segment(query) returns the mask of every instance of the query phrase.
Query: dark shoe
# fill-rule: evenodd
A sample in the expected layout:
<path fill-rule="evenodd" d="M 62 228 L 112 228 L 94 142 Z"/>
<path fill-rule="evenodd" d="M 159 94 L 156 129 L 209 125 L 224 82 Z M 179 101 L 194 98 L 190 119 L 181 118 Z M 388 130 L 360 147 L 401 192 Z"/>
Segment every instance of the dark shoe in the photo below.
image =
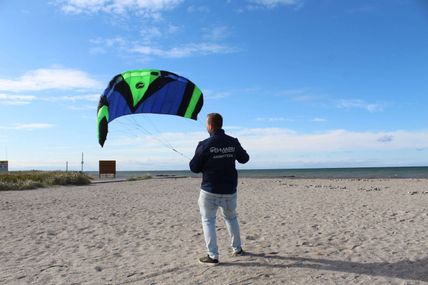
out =
<path fill-rule="evenodd" d="M 232 256 L 237 257 L 237 256 L 241 256 L 245 255 L 245 253 L 243 249 L 241 248 L 239 251 L 235 252 L 232 253 Z"/>
<path fill-rule="evenodd" d="M 219 263 L 218 259 L 214 259 L 212 258 L 208 255 L 205 256 L 200 258 L 199 257 L 199 262 L 202 264 L 213 265 L 217 265 Z"/>

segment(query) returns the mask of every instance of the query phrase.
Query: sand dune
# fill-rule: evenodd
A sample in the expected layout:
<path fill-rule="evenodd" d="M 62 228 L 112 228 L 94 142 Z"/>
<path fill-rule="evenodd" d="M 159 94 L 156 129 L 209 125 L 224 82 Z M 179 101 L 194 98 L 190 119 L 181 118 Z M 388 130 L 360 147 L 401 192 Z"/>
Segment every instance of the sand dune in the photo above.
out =
<path fill-rule="evenodd" d="M 96 184 L 82 187 L 63 187 L 25 191 L 0 191 L 0 284 L 428 284 L 428 180 L 407 179 L 379 180 L 240 179 L 239 188 L 238 209 L 244 248 L 250 253 L 242 257 L 231 257 L 226 227 L 220 217 L 217 223 L 221 265 L 209 267 L 198 264 L 197 260 L 205 251 L 197 202 L 200 179 L 195 178 L 153 179 L 141 181 Z"/>

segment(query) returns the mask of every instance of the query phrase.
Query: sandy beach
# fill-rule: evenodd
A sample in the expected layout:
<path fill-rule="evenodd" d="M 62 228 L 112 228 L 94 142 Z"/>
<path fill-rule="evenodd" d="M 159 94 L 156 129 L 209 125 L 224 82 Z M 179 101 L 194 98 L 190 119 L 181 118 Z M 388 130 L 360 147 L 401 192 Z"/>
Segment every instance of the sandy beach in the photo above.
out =
<path fill-rule="evenodd" d="M 197 203 L 200 178 L 170 178 L 114 183 L 102 183 L 79 187 L 60 187 L 27 191 L 0 191 L 0 284 L 428 284 L 428 179 L 337 180 L 321 179 L 271 179 L 241 178 L 239 183 L 238 209 L 243 245 L 248 254 L 241 257 L 231 257 L 226 226 L 219 216 L 217 223 L 221 265 L 213 267 L 201 266 L 196 259 L 206 253 Z"/>

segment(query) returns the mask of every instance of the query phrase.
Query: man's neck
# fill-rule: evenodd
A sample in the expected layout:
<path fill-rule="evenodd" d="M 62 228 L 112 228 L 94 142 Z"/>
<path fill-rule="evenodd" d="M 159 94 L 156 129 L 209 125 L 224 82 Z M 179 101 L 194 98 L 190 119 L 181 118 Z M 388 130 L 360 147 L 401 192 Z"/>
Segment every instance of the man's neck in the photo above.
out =
<path fill-rule="evenodd" d="M 213 129 L 210 133 L 209 131 L 210 136 L 214 135 L 216 133 L 220 130 L 223 130 L 220 128 L 216 128 L 218 129 Z"/>

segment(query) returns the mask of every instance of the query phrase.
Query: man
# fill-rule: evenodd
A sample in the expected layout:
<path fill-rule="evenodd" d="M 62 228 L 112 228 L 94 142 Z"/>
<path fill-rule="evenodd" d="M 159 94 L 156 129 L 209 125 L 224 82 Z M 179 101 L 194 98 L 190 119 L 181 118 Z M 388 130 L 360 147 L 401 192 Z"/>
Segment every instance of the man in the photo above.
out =
<path fill-rule="evenodd" d="M 217 209 L 220 208 L 230 236 L 233 255 L 238 256 L 244 253 L 241 246 L 239 223 L 238 223 L 236 210 L 237 202 L 237 173 L 235 165 L 235 160 L 241 163 L 245 163 L 249 161 L 249 156 L 237 139 L 226 135 L 222 128 L 223 122 L 222 116 L 217 113 L 212 113 L 207 115 L 206 127 L 210 137 L 203 141 L 199 142 L 194 155 L 189 164 L 191 171 L 197 173 L 203 172 L 200 195 L 198 202 L 200 210 L 203 229 L 208 255 L 200 258 L 199 262 L 210 265 L 215 265 L 219 263 L 219 256 L 216 235 L 216 230 L 215 226 Z"/>

